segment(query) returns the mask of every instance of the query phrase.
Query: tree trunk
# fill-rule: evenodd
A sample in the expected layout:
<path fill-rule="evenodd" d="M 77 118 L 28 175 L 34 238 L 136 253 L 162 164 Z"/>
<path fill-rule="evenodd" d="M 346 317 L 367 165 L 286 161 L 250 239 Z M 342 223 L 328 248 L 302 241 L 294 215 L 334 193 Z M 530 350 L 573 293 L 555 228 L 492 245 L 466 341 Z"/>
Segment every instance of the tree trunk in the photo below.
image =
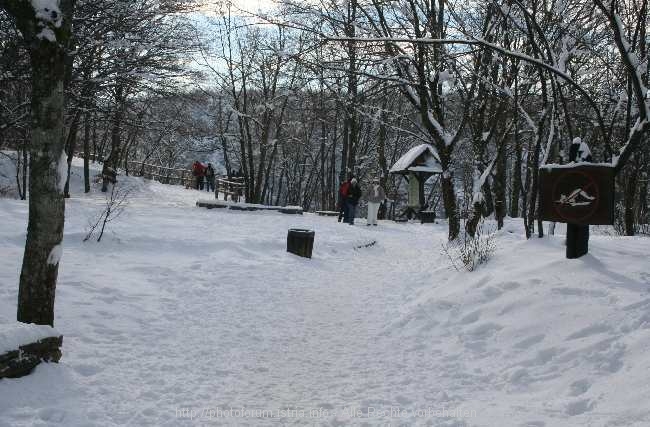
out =
<path fill-rule="evenodd" d="M 484 200 L 482 211 L 482 216 L 486 218 L 490 216 L 494 211 L 494 201 L 492 193 L 492 190 L 489 178 L 488 178 L 485 183 L 482 187 L 482 191 Z"/>
<path fill-rule="evenodd" d="M 443 173 L 441 180 L 443 198 L 443 202 L 449 226 L 448 236 L 449 240 L 453 240 L 458 236 L 460 229 L 460 224 L 457 211 L 456 197 L 451 172 L 448 170 Z"/>
<path fill-rule="evenodd" d="M 647 224 L 648 222 L 647 214 L 648 210 L 648 173 L 643 173 L 640 186 L 639 193 L 639 201 L 637 207 L 637 224 Z"/>
<path fill-rule="evenodd" d="M 23 141 L 23 147 L 22 154 L 23 158 L 22 165 L 22 176 L 21 174 L 22 182 L 22 190 L 20 196 L 20 200 L 26 200 L 27 196 L 28 176 L 30 168 L 29 161 L 29 156 L 28 152 L 29 148 L 29 141 L 30 139 L 27 134 L 26 130 Z"/>
<path fill-rule="evenodd" d="M 457 206 L 456 195 L 454 185 L 453 174 L 451 170 L 451 153 L 444 151 L 440 153 L 443 172 L 441 176 L 441 185 L 444 209 L 445 209 L 445 214 L 448 220 L 448 237 L 450 241 L 455 239 L 458 237 L 460 230 L 460 222 L 457 210 Z"/>
<path fill-rule="evenodd" d="M 17 320 L 21 322 L 54 325 L 54 302 L 64 225 L 65 204 L 63 194 L 66 174 L 61 172 L 66 160 L 64 149 L 64 121 L 65 97 L 63 88 L 65 72 L 65 49 L 70 33 L 70 20 L 73 4 L 71 0 L 61 0 L 62 22 L 60 26 L 39 21 L 34 10 L 27 2 L 9 2 L 9 12 L 16 17 L 16 21 L 28 45 L 31 63 L 32 101 L 32 124 L 30 154 L 31 158 L 31 171 L 29 181 L 29 214 L 26 243 L 21 272 L 18 299 Z M 41 37 L 43 24 L 55 36 L 54 42 Z"/>
<path fill-rule="evenodd" d="M 89 194 L 90 190 L 90 173 L 89 169 L 90 143 L 90 113 L 86 110 L 84 117 L 84 139 L 83 143 L 84 151 L 84 192 Z"/>
<path fill-rule="evenodd" d="M 634 206 L 636 191 L 638 180 L 638 171 L 639 169 L 637 165 L 631 165 L 629 175 L 627 176 L 624 199 L 624 230 L 626 236 L 634 236 L 636 229 L 635 225 L 636 225 L 634 210 Z"/>
<path fill-rule="evenodd" d="M 110 181 L 107 177 L 114 176 L 117 170 L 119 164 L 119 160 L 121 156 L 121 130 L 125 107 L 124 84 L 119 82 L 115 90 L 115 109 L 112 122 L 111 133 L 111 151 L 103 166 L 102 177 L 102 192 L 106 192 Z"/>
<path fill-rule="evenodd" d="M 474 237 L 480 220 L 482 216 L 482 212 L 484 208 L 484 202 L 474 202 L 471 214 L 466 223 L 465 228 L 466 231 L 469 236 Z"/>
<path fill-rule="evenodd" d="M 505 149 L 503 149 L 499 156 L 496 163 L 495 190 L 495 200 L 494 204 L 495 210 L 495 215 L 497 222 L 497 226 L 499 230 L 503 228 L 504 223 L 504 219 L 506 215 L 506 172 L 507 166 Z M 502 144 L 506 144 L 504 140 Z"/>
<path fill-rule="evenodd" d="M 380 118 L 378 141 L 378 161 L 381 174 L 379 179 L 381 187 L 387 195 L 388 167 L 385 151 L 387 138 L 387 128 L 386 124 L 388 120 L 387 107 L 387 97 L 384 97 L 382 104 L 382 110 Z M 381 203 L 378 215 L 378 219 L 386 219 L 386 203 Z"/>
<path fill-rule="evenodd" d="M 69 188 L 70 186 L 71 164 L 74 156 L 74 152 L 76 149 L 77 136 L 79 117 L 80 119 L 80 112 L 77 112 L 74 117 L 69 130 L 66 144 L 67 158 L 67 169 L 66 180 L 64 188 L 64 198 L 70 198 Z"/>

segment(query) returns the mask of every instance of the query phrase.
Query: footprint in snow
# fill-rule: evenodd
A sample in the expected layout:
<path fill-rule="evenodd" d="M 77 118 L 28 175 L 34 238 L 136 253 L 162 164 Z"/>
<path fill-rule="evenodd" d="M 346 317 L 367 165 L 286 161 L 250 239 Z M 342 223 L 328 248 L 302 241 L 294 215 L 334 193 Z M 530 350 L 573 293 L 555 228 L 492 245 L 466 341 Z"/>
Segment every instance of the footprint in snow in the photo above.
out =
<path fill-rule="evenodd" d="M 489 337 L 503 328 L 501 325 L 491 322 L 487 322 L 476 327 L 468 331 L 468 334 L 477 339 L 484 339 Z"/>
<path fill-rule="evenodd" d="M 527 369 L 523 368 L 517 369 L 509 375 L 508 380 L 511 384 L 516 385 L 524 385 L 531 384 L 532 380 L 529 373 Z"/>
<path fill-rule="evenodd" d="M 504 282 L 504 283 L 500 285 L 501 289 L 509 291 L 514 290 L 520 287 L 521 285 L 520 283 L 516 282 Z"/>
<path fill-rule="evenodd" d="M 38 411 L 38 415 L 41 420 L 47 422 L 48 424 L 52 423 L 56 424 L 57 423 L 61 423 L 65 420 L 66 412 L 60 409 L 56 408 L 43 408 Z"/>
<path fill-rule="evenodd" d="M 569 403 L 566 407 L 565 412 L 567 415 L 572 416 L 580 415 L 590 411 L 595 407 L 595 403 L 589 399 L 581 399 Z"/>
<path fill-rule="evenodd" d="M 545 334 L 537 334 L 539 335 L 534 335 L 523 340 L 515 344 L 514 347 L 520 349 L 524 350 L 529 348 L 539 343 L 545 339 Z"/>
<path fill-rule="evenodd" d="M 571 296 L 582 297 L 586 296 L 591 297 L 603 297 L 608 296 L 608 293 L 603 291 L 583 289 L 578 288 L 566 287 L 556 287 L 552 289 L 553 293 L 559 294 L 565 296 Z"/>
<path fill-rule="evenodd" d="M 85 377 L 89 377 L 97 374 L 103 371 L 105 369 L 97 365 L 86 364 L 82 364 L 84 363 L 73 366 L 74 371 L 80 375 Z"/>
<path fill-rule="evenodd" d="M 579 396 L 587 392 L 591 386 L 591 383 L 586 379 L 582 379 L 580 380 L 574 381 L 572 384 L 571 382 L 569 394 L 571 396 Z"/>
<path fill-rule="evenodd" d="M 483 294 L 485 297 L 485 302 L 489 302 L 494 300 L 500 297 L 504 292 L 503 290 L 494 286 L 489 286 L 483 290 Z"/>
<path fill-rule="evenodd" d="M 464 316 L 460 321 L 461 324 L 470 324 L 475 322 L 479 320 L 480 318 L 480 310 L 476 310 L 476 311 L 470 313 Z"/>
<path fill-rule="evenodd" d="M 573 340 L 582 338 L 586 338 L 591 336 L 603 333 L 610 332 L 612 328 L 608 325 L 603 323 L 597 323 L 577 331 L 567 337 L 566 340 Z"/>

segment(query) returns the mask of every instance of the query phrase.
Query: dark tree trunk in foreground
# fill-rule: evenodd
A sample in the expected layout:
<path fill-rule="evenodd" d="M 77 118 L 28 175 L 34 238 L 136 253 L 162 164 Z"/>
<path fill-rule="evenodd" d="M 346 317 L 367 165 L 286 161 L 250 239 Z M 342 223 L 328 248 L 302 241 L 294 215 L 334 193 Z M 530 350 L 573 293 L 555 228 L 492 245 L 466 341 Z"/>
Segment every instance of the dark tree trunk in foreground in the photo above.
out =
<path fill-rule="evenodd" d="M 633 164 L 627 177 L 624 194 L 624 232 L 626 236 L 634 236 L 636 231 L 636 225 L 634 209 L 636 192 L 638 183 L 638 177 L 639 165 Z"/>
<path fill-rule="evenodd" d="M 64 224 L 64 207 L 63 188 L 66 178 L 65 173 L 66 159 L 64 149 L 64 102 L 65 50 L 70 34 L 70 18 L 72 14 L 73 0 L 61 0 L 61 10 L 34 10 L 31 2 L 20 0 L 0 0 L 0 7 L 12 16 L 24 37 L 30 55 L 31 67 L 32 98 L 31 103 L 32 114 L 30 155 L 31 159 L 31 171 L 29 181 L 29 215 L 27 236 L 19 287 L 17 318 L 21 322 L 53 325 L 54 317 L 54 301 Z"/>
<path fill-rule="evenodd" d="M 460 221 L 457 210 L 456 196 L 454 186 L 454 182 L 451 167 L 451 153 L 443 151 L 440 155 L 443 172 L 441 178 L 441 186 L 444 209 L 448 220 L 448 238 L 450 241 L 455 239 L 459 235 L 460 229 Z"/>
<path fill-rule="evenodd" d="M 521 194 L 522 172 L 521 174 L 522 160 L 521 146 L 519 140 L 516 141 L 514 154 L 515 158 L 513 164 L 513 170 L 511 183 L 510 206 L 510 215 L 513 219 L 519 217 L 520 210 L 519 209 L 519 203 Z"/>

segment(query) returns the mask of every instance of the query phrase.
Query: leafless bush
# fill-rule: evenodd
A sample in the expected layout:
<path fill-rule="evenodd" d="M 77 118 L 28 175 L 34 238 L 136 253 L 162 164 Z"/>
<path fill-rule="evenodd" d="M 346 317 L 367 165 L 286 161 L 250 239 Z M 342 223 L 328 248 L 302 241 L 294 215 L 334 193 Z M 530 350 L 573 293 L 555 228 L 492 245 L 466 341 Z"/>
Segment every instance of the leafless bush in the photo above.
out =
<path fill-rule="evenodd" d="M 638 233 L 641 235 L 650 236 L 650 224 L 646 223 L 644 224 L 639 224 L 638 227 Z"/>
<path fill-rule="evenodd" d="M 116 184 L 111 185 L 111 191 L 106 194 L 106 199 L 104 208 L 95 221 L 90 221 L 90 229 L 83 241 L 87 241 L 91 239 L 93 235 L 99 227 L 99 232 L 97 242 L 100 242 L 104 233 L 107 224 L 115 220 L 121 215 L 128 204 L 128 197 L 132 189 L 129 187 L 122 188 L 117 182 Z"/>
<path fill-rule="evenodd" d="M 622 236 L 625 235 L 625 225 L 623 220 L 625 211 L 623 204 L 619 202 L 615 206 L 615 210 L 613 227 L 617 234 Z"/>
<path fill-rule="evenodd" d="M 14 187 L 6 185 L 1 185 L 0 183 L 0 198 L 15 198 L 17 197 L 17 193 Z"/>
<path fill-rule="evenodd" d="M 474 237 L 464 232 L 456 239 L 446 244 L 442 244 L 442 251 L 450 260 L 453 267 L 458 271 L 465 269 L 470 272 L 476 269 L 479 265 L 484 264 L 490 259 L 496 249 L 495 234 L 494 230 L 488 230 L 482 218 L 478 223 Z"/>
<path fill-rule="evenodd" d="M 633 230 L 635 235 L 650 235 L 650 226 L 647 212 L 635 213 Z M 618 202 L 615 207 L 615 214 L 613 227 L 617 234 L 621 236 L 626 236 L 625 219 L 625 204 Z"/>

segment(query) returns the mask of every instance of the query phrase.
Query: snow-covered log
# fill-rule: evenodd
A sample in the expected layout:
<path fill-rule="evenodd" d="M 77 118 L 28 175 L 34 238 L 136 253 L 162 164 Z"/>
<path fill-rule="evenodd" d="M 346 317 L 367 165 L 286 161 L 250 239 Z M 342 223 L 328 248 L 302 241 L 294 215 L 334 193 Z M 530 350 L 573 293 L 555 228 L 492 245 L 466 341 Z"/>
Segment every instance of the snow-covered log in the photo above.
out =
<path fill-rule="evenodd" d="M 39 364 L 44 361 L 49 362 L 59 362 L 61 355 L 62 335 L 53 328 L 45 325 L 28 324 L 16 322 L 11 324 L 0 325 L 0 378 L 17 378 L 28 374 Z"/>

